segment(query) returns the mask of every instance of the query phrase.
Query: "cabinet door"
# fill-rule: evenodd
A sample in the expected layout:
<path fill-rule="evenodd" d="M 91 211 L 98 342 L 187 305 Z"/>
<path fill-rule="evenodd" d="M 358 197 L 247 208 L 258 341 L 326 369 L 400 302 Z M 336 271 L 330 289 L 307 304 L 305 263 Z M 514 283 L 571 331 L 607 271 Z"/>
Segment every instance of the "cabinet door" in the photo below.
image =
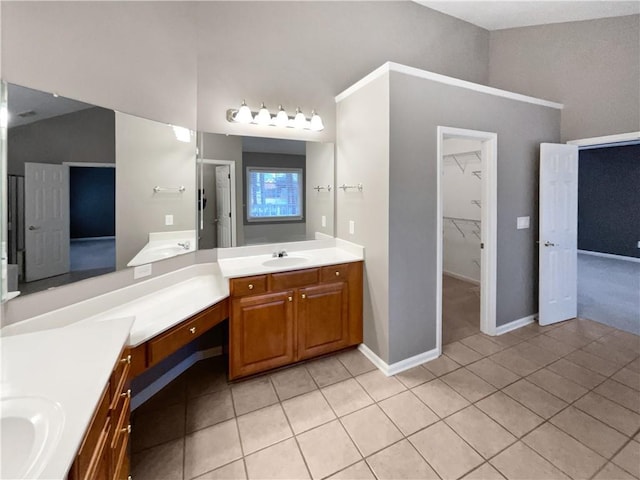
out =
<path fill-rule="evenodd" d="M 232 312 L 230 320 L 230 375 L 231 379 L 256 373 L 290 363 L 294 361 L 294 326 L 293 291 L 282 292 L 239 298 L 232 300 Z"/>
<path fill-rule="evenodd" d="M 298 360 L 336 351 L 349 345 L 349 314 L 348 303 L 349 297 L 347 284 L 342 282 L 303 288 L 298 291 Z"/>

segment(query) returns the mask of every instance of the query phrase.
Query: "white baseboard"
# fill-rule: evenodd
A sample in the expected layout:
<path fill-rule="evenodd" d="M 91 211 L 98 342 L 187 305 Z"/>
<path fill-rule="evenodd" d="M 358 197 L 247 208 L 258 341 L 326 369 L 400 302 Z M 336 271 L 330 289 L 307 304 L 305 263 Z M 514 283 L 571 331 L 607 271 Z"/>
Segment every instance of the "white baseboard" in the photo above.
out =
<path fill-rule="evenodd" d="M 443 270 L 443 274 L 460 280 L 475 284 L 476 285 L 480 285 L 481 283 L 480 281 L 466 276 L 448 271 Z"/>
<path fill-rule="evenodd" d="M 134 410 L 160 391 L 172 381 L 200 360 L 222 355 L 222 347 L 219 346 L 208 349 L 195 352 L 191 355 L 176 365 L 132 397 L 131 400 L 131 410 Z"/>
<path fill-rule="evenodd" d="M 636 263 L 640 263 L 640 258 L 604 253 L 591 251 L 581 250 L 577 250 L 578 254 L 587 255 L 605 258 L 624 261 Z"/>
<path fill-rule="evenodd" d="M 414 356 L 390 365 L 385 362 L 364 344 L 360 344 L 358 348 L 373 364 L 387 376 L 392 376 L 432 360 L 441 355 L 437 348 Z"/>
<path fill-rule="evenodd" d="M 504 325 L 498 326 L 496 329 L 496 335 L 500 335 L 522 327 L 535 322 L 538 314 L 537 313 L 532 315 L 515 320 Z"/>

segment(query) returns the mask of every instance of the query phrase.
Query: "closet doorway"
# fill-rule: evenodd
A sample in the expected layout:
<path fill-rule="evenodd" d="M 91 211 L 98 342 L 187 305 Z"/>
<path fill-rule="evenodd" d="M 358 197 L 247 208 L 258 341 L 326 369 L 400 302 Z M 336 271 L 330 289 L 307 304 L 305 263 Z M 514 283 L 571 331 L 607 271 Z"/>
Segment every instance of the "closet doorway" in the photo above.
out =
<path fill-rule="evenodd" d="M 497 134 L 446 127 L 438 127 L 438 244 L 438 347 L 441 351 L 443 344 L 451 343 L 482 332 L 489 335 L 496 335 L 495 301 L 496 275 L 496 190 Z"/>

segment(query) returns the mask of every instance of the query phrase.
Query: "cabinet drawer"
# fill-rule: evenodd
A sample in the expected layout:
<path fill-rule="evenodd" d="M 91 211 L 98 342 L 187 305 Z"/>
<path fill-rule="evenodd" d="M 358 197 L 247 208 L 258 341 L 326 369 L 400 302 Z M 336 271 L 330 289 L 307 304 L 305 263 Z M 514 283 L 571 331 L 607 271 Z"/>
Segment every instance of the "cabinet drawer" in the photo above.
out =
<path fill-rule="evenodd" d="M 280 290 L 293 288 L 316 284 L 319 282 L 319 269 L 315 268 L 313 269 L 308 269 L 289 272 L 277 273 L 271 274 L 271 284 L 270 286 L 271 290 Z"/>
<path fill-rule="evenodd" d="M 83 480 L 108 480 L 109 476 L 109 459 L 107 449 L 108 439 L 111 427 L 109 419 L 107 419 L 101 431 L 88 468 L 85 474 L 82 474 L 78 477 Z"/>
<path fill-rule="evenodd" d="M 130 423 L 130 399 L 127 397 L 124 402 L 124 404 L 119 416 L 114 415 L 113 419 L 114 423 L 114 431 L 111 442 L 110 448 L 111 460 L 111 464 L 113 468 L 113 474 L 115 475 L 121 463 L 127 455 L 127 447 L 131 430 Z"/>
<path fill-rule="evenodd" d="M 117 396 L 121 393 L 128 379 L 131 366 L 131 361 L 132 357 L 129 349 L 125 348 L 121 354 L 118 362 L 113 371 L 110 383 L 110 395 L 114 402 Z"/>
<path fill-rule="evenodd" d="M 147 354 L 148 360 L 148 365 L 152 366 L 205 332 L 228 317 L 228 304 L 226 300 L 198 314 L 190 319 L 149 341 Z"/>
<path fill-rule="evenodd" d="M 258 276 L 246 277 L 231 279 L 230 286 L 230 292 L 231 296 L 242 296 L 263 293 L 267 291 L 267 275 L 260 275 Z"/>
<path fill-rule="evenodd" d="M 337 265 L 334 265 L 322 267 L 321 272 L 321 283 L 330 283 L 338 281 L 348 281 L 349 264 L 341 264 Z"/>
<path fill-rule="evenodd" d="M 95 458 L 101 441 L 104 434 L 105 426 L 109 420 L 108 416 L 109 412 L 109 399 L 110 385 L 107 385 L 102 395 L 95 413 L 78 453 L 77 460 L 76 459 L 78 476 L 77 478 L 82 479 L 86 477 L 93 463 L 97 461 Z M 106 443 L 106 439 L 103 441 Z"/>

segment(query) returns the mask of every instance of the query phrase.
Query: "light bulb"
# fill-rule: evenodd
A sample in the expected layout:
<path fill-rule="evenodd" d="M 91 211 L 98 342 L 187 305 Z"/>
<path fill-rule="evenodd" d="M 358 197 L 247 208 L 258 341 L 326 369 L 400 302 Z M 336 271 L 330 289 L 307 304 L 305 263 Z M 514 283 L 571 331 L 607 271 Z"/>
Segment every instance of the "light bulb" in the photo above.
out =
<path fill-rule="evenodd" d="M 241 123 L 252 123 L 253 119 L 252 113 L 250 109 L 246 104 L 244 99 L 239 109 L 233 118 L 236 122 Z"/>
<path fill-rule="evenodd" d="M 264 125 L 269 125 L 271 122 L 271 116 L 268 109 L 266 107 L 264 103 L 262 103 L 259 111 L 256 115 L 254 119 L 254 120 L 257 124 Z"/>
<path fill-rule="evenodd" d="M 294 127 L 302 129 L 306 127 L 306 119 L 304 115 L 301 111 L 299 107 L 296 110 L 296 114 L 294 120 Z"/>
<path fill-rule="evenodd" d="M 324 127 L 321 117 L 314 111 L 316 110 L 312 110 L 312 114 L 310 122 L 310 126 L 311 130 L 316 131 L 321 131 L 325 128 Z"/>
<path fill-rule="evenodd" d="M 275 125 L 281 127 L 285 127 L 288 125 L 289 119 L 288 115 L 281 105 L 279 105 L 279 110 L 275 118 Z"/>

